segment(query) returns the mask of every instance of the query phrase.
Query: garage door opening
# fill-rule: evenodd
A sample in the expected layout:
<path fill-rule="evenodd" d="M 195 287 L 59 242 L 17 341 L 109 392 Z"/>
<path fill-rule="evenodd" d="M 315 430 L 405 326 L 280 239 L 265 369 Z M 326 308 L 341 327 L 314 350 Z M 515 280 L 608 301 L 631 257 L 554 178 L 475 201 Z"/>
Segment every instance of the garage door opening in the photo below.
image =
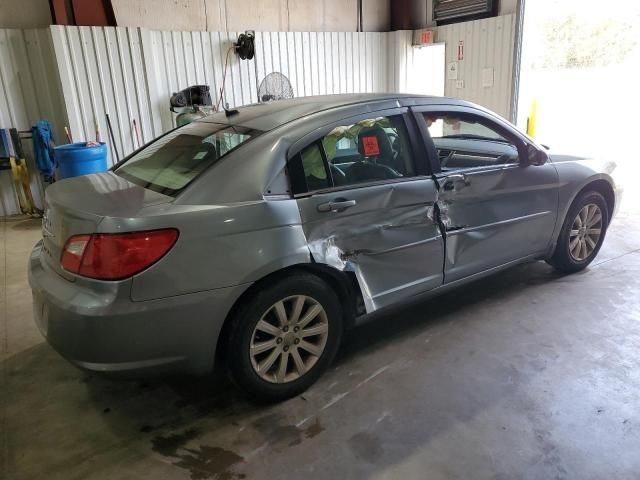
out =
<path fill-rule="evenodd" d="M 596 0 L 538 0 L 526 2 L 518 112 L 518 124 L 522 129 L 529 127 L 536 139 L 558 152 L 600 157 L 617 162 L 621 179 L 637 178 L 640 168 L 636 157 L 637 113 L 640 107 L 640 95 L 637 91 L 635 79 L 640 68 L 640 3 L 628 0 L 613 0 L 605 4 Z M 640 209 L 640 196 L 633 197 L 632 187 L 627 181 L 624 208 Z"/>
<path fill-rule="evenodd" d="M 414 46 L 412 50 L 413 55 L 410 72 L 407 76 L 407 85 L 406 92 L 411 93 L 425 95 L 443 96 L 445 92 L 445 44 L 441 43 L 424 46 Z"/>

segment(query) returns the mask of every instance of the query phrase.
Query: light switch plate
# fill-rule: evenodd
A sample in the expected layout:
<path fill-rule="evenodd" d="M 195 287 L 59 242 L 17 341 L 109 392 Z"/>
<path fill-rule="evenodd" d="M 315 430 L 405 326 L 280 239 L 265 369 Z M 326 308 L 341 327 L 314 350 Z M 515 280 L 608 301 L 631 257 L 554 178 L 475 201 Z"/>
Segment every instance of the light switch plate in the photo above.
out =
<path fill-rule="evenodd" d="M 456 88 L 459 89 L 463 89 L 464 87 L 464 80 L 460 79 L 456 80 Z"/>
<path fill-rule="evenodd" d="M 482 71 L 482 86 L 488 88 L 493 87 L 494 83 L 494 69 L 492 68 L 483 68 Z"/>

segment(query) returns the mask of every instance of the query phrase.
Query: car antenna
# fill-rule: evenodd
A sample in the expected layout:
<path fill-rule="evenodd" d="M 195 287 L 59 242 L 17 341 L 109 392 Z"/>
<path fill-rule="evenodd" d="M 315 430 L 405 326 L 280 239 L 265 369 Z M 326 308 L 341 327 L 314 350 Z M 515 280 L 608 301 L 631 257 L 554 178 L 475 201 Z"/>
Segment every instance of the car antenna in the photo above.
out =
<path fill-rule="evenodd" d="M 223 108 L 225 112 L 225 116 L 228 117 L 238 113 L 240 112 L 236 109 L 229 109 L 229 104 L 227 103 L 223 105 Z"/>

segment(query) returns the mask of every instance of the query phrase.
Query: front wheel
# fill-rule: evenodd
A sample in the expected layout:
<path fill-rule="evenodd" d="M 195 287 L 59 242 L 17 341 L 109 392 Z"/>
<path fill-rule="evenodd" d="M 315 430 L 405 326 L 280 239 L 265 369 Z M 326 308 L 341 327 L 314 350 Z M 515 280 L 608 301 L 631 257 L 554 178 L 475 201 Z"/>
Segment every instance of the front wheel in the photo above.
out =
<path fill-rule="evenodd" d="M 343 325 L 339 299 L 331 287 L 314 275 L 303 273 L 296 273 L 256 292 L 238 312 L 233 321 L 227 345 L 227 365 L 234 383 L 253 397 L 264 401 L 280 401 L 301 393 L 316 381 L 334 358 L 341 340 Z"/>
<path fill-rule="evenodd" d="M 547 262 L 562 272 L 572 273 L 581 270 L 588 266 L 598 253 L 603 242 L 608 224 L 608 210 L 606 202 L 602 195 L 594 191 L 590 191 L 582 194 L 574 201 L 569 210 L 561 231 L 553 255 Z"/>

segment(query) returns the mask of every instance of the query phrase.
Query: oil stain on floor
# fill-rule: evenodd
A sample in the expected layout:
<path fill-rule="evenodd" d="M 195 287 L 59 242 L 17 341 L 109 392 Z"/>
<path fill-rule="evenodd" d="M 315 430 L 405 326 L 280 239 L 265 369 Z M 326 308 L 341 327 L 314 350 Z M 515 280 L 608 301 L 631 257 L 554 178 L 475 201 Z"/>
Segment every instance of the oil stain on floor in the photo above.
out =
<path fill-rule="evenodd" d="M 234 465 L 243 461 L 243 457 L 231 451 L 219 447 L 202 445 L 196 448 L 186 448 L 187 443 L 197 437 L 200 433 L 195 429 L 190 429 L 182 433 L 178 433 L 165 436 L 156 436 L 152 441 L 152 449 L 163 456 L 174 458 L 173 464 L 188 471 L 192 480 L 205 480 L 209 479 L 222 480 L 239 480 L 245 478 L 244 474 L 239 474 L 229 470 Z"/>

